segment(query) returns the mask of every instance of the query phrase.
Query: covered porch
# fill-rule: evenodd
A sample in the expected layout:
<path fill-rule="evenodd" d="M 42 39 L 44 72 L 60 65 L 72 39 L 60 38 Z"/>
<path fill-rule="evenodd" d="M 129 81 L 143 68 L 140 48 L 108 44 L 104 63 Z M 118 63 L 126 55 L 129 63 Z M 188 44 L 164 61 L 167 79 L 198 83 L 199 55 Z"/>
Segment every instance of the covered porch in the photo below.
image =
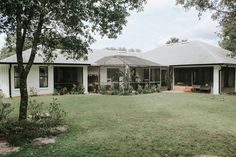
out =
<path fill-rule="evenodd" d="M 132 89 L 137 90 L 137 89 L 140 84 L 143 88 L 146 84 L 151 85 L 159 85 L 163 87 L 167 87 L 167 74 L 168 68 L 155 63 L 151 62 L 150 61 L 133 56 L 109 56 L 101 59 L 96 62 L 99 66 L 95 66 L 89 67 L 88 73 L 89 79 L 88 77 L 89 83 L 89 92 L 98 92 L 98 88 L 100 85 L 104 86 L 108 90 L 115 86 L 117 87 L 121 85 L 123 79 L 121 73 L 125 74 L 125 73 L 129 72 L 130 73 L 130 77 L 129 84 L 134 88 Z"/>
<path fill-rule="evenodd" d="M 85 94 L 87 91 L 87 66 L 54 66 L 54 89 L 59 91 L 60 90 L 66 90 L 71 91 L 73 87 L 78 86 L 76 87 L 80 86 L 84 88 L 85 90 Z"/>
<path fill-rule="evenodd" d="M 204 66 L 180 67 L 174 67 L 173 80 L 173 90 L 179 91 L 192 92 L 199 92 L 212 93 L 216 95 L 220 94 L 221 93 L 231 93 L 236 92 L 236 68 L 234 67 L 227 66 L 221 65 L 215 65 L 213 66 Z"/>

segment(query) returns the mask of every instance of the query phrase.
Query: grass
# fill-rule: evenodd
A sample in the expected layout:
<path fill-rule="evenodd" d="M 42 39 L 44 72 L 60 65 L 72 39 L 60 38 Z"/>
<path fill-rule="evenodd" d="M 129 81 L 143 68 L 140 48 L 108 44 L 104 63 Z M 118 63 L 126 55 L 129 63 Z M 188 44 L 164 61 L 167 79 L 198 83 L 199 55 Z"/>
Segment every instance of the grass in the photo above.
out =
<path fill-rule="evenodd" d="M 222 96 L 215 96 L 204 94 L 177 94 L 163 93 L 156 94 L 133 96 L 65 96 L 57 97 L 65 109 L 69 113 L 66 118 L 66 122 L 70 127 L 70 132 L 59 135 L 58 140 L 55 144 L 41 146 L 25 145 L 21 151 L 16 153 L 10 154 L 11 157 L 30 157 L 28 156 L 40 157 L 44 156 L 57 157 L 68 156 L 66 157 L 85 156 L 134 156 L 136 157 L 141 156 L 195 156 L 202 155 L 235 156 L 236 152 L 236 97 L 224 95 Z M 47 103 L 51 101 L 52 97 L 36 97 L 37 100 Z M 9 100 L 17 106 L 18 106 L 18 100 Z"/>

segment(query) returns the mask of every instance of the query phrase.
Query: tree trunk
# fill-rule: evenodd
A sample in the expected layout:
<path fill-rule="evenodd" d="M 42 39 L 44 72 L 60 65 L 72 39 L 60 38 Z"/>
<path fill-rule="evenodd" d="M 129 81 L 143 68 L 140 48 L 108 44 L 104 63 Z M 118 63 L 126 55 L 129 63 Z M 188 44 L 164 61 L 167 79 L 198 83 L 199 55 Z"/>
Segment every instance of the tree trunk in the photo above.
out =
<path fill-rule="evenodd" d="M 21 76 L 20 74 L 20 91 L 21 97 L 20 104 L 19 117 L 19 121 L 24 120 L 26 120 L 27 116 L 28 99 L 27 83 L 27 76 Z"/>

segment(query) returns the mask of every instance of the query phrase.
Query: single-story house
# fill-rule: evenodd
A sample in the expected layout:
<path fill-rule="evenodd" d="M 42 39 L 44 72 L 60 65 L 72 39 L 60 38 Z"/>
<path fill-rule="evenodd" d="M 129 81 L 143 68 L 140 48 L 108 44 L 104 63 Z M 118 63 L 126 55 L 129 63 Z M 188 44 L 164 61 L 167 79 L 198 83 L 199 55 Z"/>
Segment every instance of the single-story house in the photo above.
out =
<path fill-rule="evenodd" d="M 229 51 L 200 42 L 186 42 L 184 43 L 172 44 L 163 46 L 154 50 L 144 53 L 126 52 L 114 50 L 94 50 L 88 53 L 88 60 L 76 60 L 68 58 L 60 53 L 60 50 L 55 50 L 57 57 L 53 63 L 49 64 L 45 64 L 42 52 L 40 48 L 28 77 L 27 83 L 29 90 L 32 88 L 36 89 L 39 95 L 51 94 L 56 90 L 66 88 L 70 89 L 75 85 L 81 85 L 85 88 L 85 93 L 92 92 L 97 92 L 100 85 L 105 86 L 108 90 L 113 85 L 122 81 L 121 77 L 115 77 L 116 74 L 121 71 L 126 72 L 128 69 L 134 73 L 136 77 L 132 79 L 131 83 L 135 89 L 139 85 L 143 85 L 147 84 L 152 85 L 161 85 L 162 89 L 185 90 L 189 89 L 197 91 L 202 91 L 211 92 L 216 95 L 222 92 L 236 92 L 236 60 L 231 55 Z M 19 76 L 17 69 L 16 54 L 0 61 L 0 90 L 4 93 L 6 97 L 13 97 L 20 96 L 19 87 Z M 28 61 L 30 54 L 30 49 L 23 52 L 24 63 Z"/>
<path fill-rule="evenodd" d="M 236 92 L 236 59 L 230 51 L 201 42 L 197 41 L 190 42 L 186 42 L 166 45 L 150 51 L 145 53 L 143 56 L 144 58 L 149 60 L 169 67 L 169 77 L 170 85 L 172 90 L 183 90 L 187 91 L 189 90 L 210 92 L 216 95 L 221 93 L 225 93 Z"/>
<path fill-rule="evenodd" d="M 55 90 L 60 90 L 64 88 L 71 89 L 75 85 L 81 85 L 85 88 L 85 93 L 92 92 L 97 92 L 99 85 L 106 86 L 108 90 L 112 85 L 121 81 L 121 78 L 113 78 L 118 72 L 127 70 L 127 68 L 135 72 L 135 74 L 139 79 L 132 80 L 132 83 L 135 87 L 139 84 L 162 84 L 162 86 L 166 86 L 167 81 L 165 75 L 167 75 L 168 66 L 162 66 L 158 64 L 139 57 L 136 53 L 108 50 L 94 50 L 88 54 L 87 60 L 76 60 L 68 58 L 60 53 L 60 50 L 55 50 L 57 57 L 53 63 L 49 64 L 45 64 L 43 54 L 40 48 L 39 48 L 38 52 L 31 70 L 30 70 L 27 81 L 28 91 L 33 88 L 36 90 L 38 95 L 45 95 L 54 93 Z M 0 61 L 0 89 L 6 97 L 15 97 L 20 96 L 19 87 L 19 74 L 17 71 L 17 65 L 16 54 Z M 31 52 L 30 49 L 23 52 L 23 59 L 26 64 L 28 60 Z"/>

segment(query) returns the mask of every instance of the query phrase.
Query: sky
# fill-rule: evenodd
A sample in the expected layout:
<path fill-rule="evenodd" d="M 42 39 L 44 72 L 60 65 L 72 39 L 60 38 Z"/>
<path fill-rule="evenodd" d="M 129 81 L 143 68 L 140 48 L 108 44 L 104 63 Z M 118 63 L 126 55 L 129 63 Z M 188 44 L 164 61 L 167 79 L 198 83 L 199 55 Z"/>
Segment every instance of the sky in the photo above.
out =
<path fill-rule="evenodd" d="M 128 17 L 128 23 L 124 28 L 121 35 L 119 35 L 117 39 L 113 39 L 101 38 L 100 36 L 96 36 L 96 41 L 91 47 L 95 49 L 100 49 L 108 47 L 113 47 L 117 48 L 121 47 L 140 49 L 143 51 L 147 51 L 158 47 L 159 46 L 164 45 L 167 40 L 172 37 L 178 37 L 182 39 L 187 39 L 190 41 L 197 40 L 205 42 L 214 45 L 218 45 L 219 38 L 217 37 L 217 33 L 219 30 L 218 22 L 211 19 L 211 13 L 209 12 L 204 13 L 200 20 L 198 16 L 198 12 L 194 9 L 189 10 L 185 10 L 182 6 L 176 5 L 175 0 L 148 0 L 148 2 L 145 6 L 143 12 L 132 12 L 130 17 Z M 0 34 L 0 48 L 4 45 L 5 34 Z"/>

